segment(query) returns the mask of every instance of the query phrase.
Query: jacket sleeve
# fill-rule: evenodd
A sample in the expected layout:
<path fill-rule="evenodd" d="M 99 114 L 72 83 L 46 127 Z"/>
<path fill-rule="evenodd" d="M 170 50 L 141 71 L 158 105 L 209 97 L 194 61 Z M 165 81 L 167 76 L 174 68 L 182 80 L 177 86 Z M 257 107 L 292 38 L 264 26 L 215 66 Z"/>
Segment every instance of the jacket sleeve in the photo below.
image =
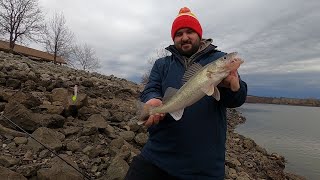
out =
<path fill-rule="evenodd" d="M 230 88 L 220 87 L 219 88 L 221 98 L 221 102 L 225 107 L 230 108 L 240 107 L 245 102 L 247 95 L 247 84 L 239 78 L 240 88 L 239 90 L 235 92 L 231 91 L 231 89 Z"/>
<path fill-rule="evenodd" d="M 147 101 L 153 98 L 157 98 L 161 99 L 162 97 L 161 84 L 161 76 L 159 66 L 157 62 L 158 61 L 156 61 L 153 66 L 150 73 L 149 77 L 148 82 L 145 87 L 140 96 L 140 100 L 145 103 Z"/>

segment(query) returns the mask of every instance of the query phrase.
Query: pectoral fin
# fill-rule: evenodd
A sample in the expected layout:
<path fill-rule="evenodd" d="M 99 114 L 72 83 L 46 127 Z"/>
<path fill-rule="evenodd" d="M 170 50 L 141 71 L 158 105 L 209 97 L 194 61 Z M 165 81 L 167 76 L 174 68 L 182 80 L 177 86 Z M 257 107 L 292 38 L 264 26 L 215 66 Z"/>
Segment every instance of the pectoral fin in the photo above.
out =
<path fill-rule="evenodd" d="M 211 96 L 213 96 L 218 102 L 220 99 L 220 94 L 219 90 L 216 86 L 210 85 L 202 88 L 201 89 L 206 95 Z"/>
<path fill-rule="evenodd" d="M 215 88 L 214 86 L 210 84 L 210 85 L 203 87 L 201 89 L 206 95 L 211 96 L 214 94 Z"/>
<path fill-rule="evenodd" d="M 180 120 L 184 112 L 184 109 L 183 109 L 173 112 L 168 113 L 177 121 Z"/>
<path fill-rule="evenodd" d="M 215 88 L 214 92 L 212 96 L 218 101 L 220 100 L 220 94 L 219 90 L 215 85 L 214 90 Z"/>

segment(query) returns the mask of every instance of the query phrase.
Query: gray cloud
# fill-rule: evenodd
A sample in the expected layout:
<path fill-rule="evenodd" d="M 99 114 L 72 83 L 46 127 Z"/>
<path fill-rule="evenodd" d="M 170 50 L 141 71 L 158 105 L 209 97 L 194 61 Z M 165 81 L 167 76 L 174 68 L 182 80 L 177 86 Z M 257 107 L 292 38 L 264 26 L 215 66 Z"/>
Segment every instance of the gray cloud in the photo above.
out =
<path fill-rule="evenodd" d="M 316 0 L 305 1 L 301 0 L 262 0 L 258 1 L 254 0 L 228 0 L 224 1 L 212 0 L 204 0 L 200 1 L 184 0 L 175 1 L 169 0 L 148 0 L 132 1 L 128 0 L 114 1 L 96 1 L 89 3 L 84 0 L 73 1 L 69 0 L 60 1 L 50 0 L 39 0 L 48 17 L 55 11 L 61 11 L 65 14 L 69 27 L 76 35 L 78 42 L 84 42 L 93 46 L 102 62 L 102 67 L 99 72 L 125 78 L 136 81 L 140 81 L 140 77 L 149 67 L 147 61 L 152 57 L 156 57 L 156 50 L 172 43 L 170 36 L 171 24 L 181 7 L 187 6 L 196 14 L 202 25 L 205 38 L 212 38 L 220 50 L 228 52 L 233 51 L 238 51 L 241 57 L 246 60 L 240 70 L 243 79 L 248 82 L 250 94 L 287 95 L 298 97 L 307 97 L 311 94 L 320 98 L 319 80 L 315 80 L 320 74 L 320 22 L 320 2 Z M 286 93 L 289 87 L 291 93 Z"/>

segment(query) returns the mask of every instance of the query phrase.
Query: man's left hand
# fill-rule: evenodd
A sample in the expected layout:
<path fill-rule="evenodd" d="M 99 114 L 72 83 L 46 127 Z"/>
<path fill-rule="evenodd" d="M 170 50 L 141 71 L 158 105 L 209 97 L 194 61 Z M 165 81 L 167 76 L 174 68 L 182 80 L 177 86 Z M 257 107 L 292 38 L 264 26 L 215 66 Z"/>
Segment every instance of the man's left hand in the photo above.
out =
<path fill-rule="evenodd" d="M 230 88 L 231 90 L 231 91 L 235 92 L 239 90 L 240 88 L 239 78 L 238 73 L 237 71 L 232 71 L 226 78 L 222 80 L 222 81 L 219 85 L 219 86 L 224 87 Z"/>

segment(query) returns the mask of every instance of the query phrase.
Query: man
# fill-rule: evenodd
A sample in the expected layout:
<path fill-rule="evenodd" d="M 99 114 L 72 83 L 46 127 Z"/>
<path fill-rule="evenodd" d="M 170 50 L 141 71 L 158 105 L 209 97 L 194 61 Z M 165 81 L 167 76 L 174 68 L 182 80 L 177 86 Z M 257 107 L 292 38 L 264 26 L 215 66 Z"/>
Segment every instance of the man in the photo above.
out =
<path fill-rule="evenodd" d="M 237 72 L 233 72 L 220 83 L 219 88 L 221 98 L 219 102 L 210 96 L 205 96 L 197 102 L 185 109 L 182 117 L 179 121 L 175 121 L 169 114 L 156 114 L 149 117 L 145 124 L 148 128 L 150 137 L 139 155 L 134 158 L 126 177 L 127 180 L 184 179 L 192 179 L 209 180 L 224 179 L 226 130 L 227 130 L 226 117 L 226 108 L 232 108 L 241 106 L 245 101 L 247 93 L 247 85 L 239 77 Z M 181 80 L 185 71 L 194 63 L 199 63 L 205 65 L 227 54 L 217 50 L 210 39 L 202 39 L 202 29 L 199 22 L 193 13 L 186 7 L 180 10 L 179 14 L 172 24 L 171 34 L 174 44 L 166 48 L 173 54 L 157 60 L 152 69 L 149 77 L 149 81 L 141 95 L 141 101 L 153 106 L 158 106 L 162 104 L 162 98 L 167 88 L 172 87 L 178 89 L 182 86 Z"/>

